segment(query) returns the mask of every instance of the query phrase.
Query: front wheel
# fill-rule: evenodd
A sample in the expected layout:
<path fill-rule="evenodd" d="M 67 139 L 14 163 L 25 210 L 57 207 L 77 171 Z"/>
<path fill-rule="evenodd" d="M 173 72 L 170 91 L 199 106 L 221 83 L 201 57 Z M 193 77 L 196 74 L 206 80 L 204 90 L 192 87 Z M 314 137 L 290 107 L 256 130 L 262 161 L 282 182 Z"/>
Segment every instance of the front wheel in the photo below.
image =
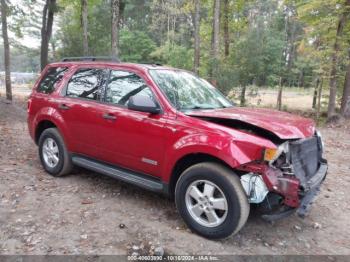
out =
<path fill-rule="evenodd" d="M 210 239 L 216 239 L 225 238 L 237 233 L 245 224 L 249 214 L 250 206 L 244 190 L 241 185 L 239 177 L 229 169 L 217 163 L 199 163 L 185 170 L 178 180 L 175 191 L 175 199 L 178 210 L 188 227 L 195 232 L 200 235 Z"/>

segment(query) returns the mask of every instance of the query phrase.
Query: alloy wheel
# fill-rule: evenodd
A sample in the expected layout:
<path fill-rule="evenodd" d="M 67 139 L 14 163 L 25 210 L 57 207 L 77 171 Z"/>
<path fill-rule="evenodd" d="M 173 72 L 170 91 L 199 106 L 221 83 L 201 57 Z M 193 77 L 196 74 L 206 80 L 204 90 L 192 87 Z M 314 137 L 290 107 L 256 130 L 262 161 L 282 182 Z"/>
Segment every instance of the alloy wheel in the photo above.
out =
<path fill-rule="evenodd" d="M 187 209 L 192 218 L 201 225 L 207 227 L 215 227 L 220 225 L 224 222 L 228 212 L 228 205 L 227 200 L 224 194 L 220 188 L 215 184 L 207 180 L 197 180 L 192 182 L 187 189 L 185 196 L 185 200 Z"/>
<path fill-rule="evenodd" d="M 59 160 L 59 149 L 57 144 L 54 139 L 50 138 L 46 138 L 43 144 L 42 150 L 43 158 L 45 162 L 45 163 L 48 167 L 53 168 L 58 164 Z"/>

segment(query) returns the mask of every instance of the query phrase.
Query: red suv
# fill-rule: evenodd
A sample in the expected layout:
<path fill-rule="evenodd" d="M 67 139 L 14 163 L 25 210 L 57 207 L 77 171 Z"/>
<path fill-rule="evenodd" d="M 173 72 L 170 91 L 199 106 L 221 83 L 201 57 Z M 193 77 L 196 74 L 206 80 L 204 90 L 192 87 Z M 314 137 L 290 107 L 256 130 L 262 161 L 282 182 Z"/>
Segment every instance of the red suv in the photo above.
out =
<path fill-rule="evenodd" d="M 273 110 L 236 107 L 211 84 L 187 71 L 157 65 L 135 64 L 91 58 L 72 58 L 48 65 L 36 83 L 28 103 L 28 123 L 30 134 L 39 147 L 39 156 L 44 169 L 53 176 L 69 174 L 74 164 L 174 198 L 178 211 L 190 229 L 205 237 L 213 239 L 224 238 L 239 231 L 247 221 L 251 206 L 260 209 L 265 220 L 275 220 L 295 212 L 302 217 L 307 213 L 327 173 L 327 162 L 322 157 L 323 145 L 321 137 L 312 120 Z"/>

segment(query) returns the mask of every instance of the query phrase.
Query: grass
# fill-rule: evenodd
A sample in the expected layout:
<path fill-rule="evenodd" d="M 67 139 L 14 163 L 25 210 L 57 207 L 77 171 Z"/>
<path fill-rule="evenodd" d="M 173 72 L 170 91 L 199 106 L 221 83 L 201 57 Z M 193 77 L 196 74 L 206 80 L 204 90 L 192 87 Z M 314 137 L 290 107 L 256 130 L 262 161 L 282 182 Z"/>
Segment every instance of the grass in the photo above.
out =
<path fill-rule="evenodd" d="M 307 117 L 312 118 L 320 125 L 324 125 L 326 121 L 326 101 L 327 97 L 323 98 L 321 104 L 321 113 L 319 119 L 316 121 L 316 113 L 315 109 L 312 109 L 313 95 L 314 90 L 311 88 L 307 89 L 295 87 L 284 87 L 282 94 L 282 111 L 289 112 Z M 246 89 L 245 106 L 252 107 L 272 108 L 276 108 L 278 92 L 278 87 L 264 87 L 248 86 Z M 229 93 L 228 97 L 235 102 L 236 105 L 240 105 L 241 88 L 237 88 Z"/>

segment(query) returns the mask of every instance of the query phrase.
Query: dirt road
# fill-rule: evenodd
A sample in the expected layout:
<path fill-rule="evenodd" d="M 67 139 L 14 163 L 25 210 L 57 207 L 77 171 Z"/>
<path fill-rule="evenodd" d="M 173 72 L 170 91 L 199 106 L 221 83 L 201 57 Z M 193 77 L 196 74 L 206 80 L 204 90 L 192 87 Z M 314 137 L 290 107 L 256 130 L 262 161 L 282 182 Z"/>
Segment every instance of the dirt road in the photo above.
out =
<path fill-rule="evenodd" d="M 222 241 L 209 241 L 189 232 L 176 211 L 174 203 L 160 196 L 109 178 L 82 169 L 69 176 L 61 178 L 54 178 L 46 174 L 39 163 L 36 147 L 29 137 L 26 125 L 26 113 L 22 106 L 9 105 L 0 100 L 0 254 L 130 254 L 134 252 L 141 254 L 147 254 L 157 248 L 163 248 L 167 254 L 343 254 L 350 254 L 350 228 L 349 224 L 350 210 L 350 123 L 339 127 L 321 129 L 326 143 L 326 156 L 330 162 L 329 175 L 309 216 L 305 220 L 293 216 L 271 225 L 261 220 L 258 215 L 251 215 L 246 226 L 238 235 Z"/>

